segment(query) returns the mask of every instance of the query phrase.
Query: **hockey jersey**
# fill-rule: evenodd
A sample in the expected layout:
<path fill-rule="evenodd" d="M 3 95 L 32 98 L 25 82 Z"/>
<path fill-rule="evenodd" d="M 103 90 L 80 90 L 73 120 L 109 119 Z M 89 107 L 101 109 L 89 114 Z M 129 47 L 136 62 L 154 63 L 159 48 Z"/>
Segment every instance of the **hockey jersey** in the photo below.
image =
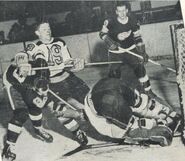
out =
<path fill-rule="evenodd" d="M 124 24 L 118 21 L 116 17 L 113 17 L 115 18 L 105 20 L 104 23 L 104 25 L 106 25 L 109 31 L 108 32 L 109 36 L 116 42 L 120 44 L 120 47 L 125 48 L 129 48 L 133 45 L 138 44 L 136 43 L 142 42 L 141 36 L 140 33 L 139 25 L 134 17 L 128 17 L 128 21 Z"/>
<path fill-rule="evenodd" d="M 65 61 L 71 58 L 71 56 L 69 52 L 65 42 L 62 40 L 58 38 L 53 38 L 50 43 L 46 44 L 45 44 L 40 41 L 39 41 L 36 43 L 31 43 L 27 45 L 27 52 L 29 55 L 31 60 L 36 60 L 40 58 L 45 60 L 50 68 L 50 66 L 52 66 L 60 68 L 64 63 Z M 59 70 L 50 70 L 50 75 L 51 83 L 54 78 L 55 80 L 59 77 L 62 79 L 64 79 L 68 77 L 69 75 L 69 73 L 63 69 Z"/>
<path fill-rule="evenodd" d="M 10 87 L 12 87 L 16 89 L 21 95 L 25 103 L 28 107 L 33 107 L 43 108 L 48 99 L 48 98 L 44 96 L 40 96 L 34 89 L 34 81 L 40 74 L 41 73 L 34 74 L 36 75 L 27 76 L 26 78 L 19 75 L 18 73 L 18 69 L 16 66 L 12 65 L 10 65 L 6 71 L 4 73 L 3 78 L 3 82 L 9 93 L 10 91 Z"/>

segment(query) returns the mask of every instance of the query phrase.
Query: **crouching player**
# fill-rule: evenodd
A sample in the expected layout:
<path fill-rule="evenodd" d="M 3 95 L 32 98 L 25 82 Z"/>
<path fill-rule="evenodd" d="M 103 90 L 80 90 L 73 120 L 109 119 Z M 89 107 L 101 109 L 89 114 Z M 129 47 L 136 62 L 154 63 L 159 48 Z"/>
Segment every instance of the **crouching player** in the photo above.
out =
<path fill-rule="evenodd" d="M 43 140 L 47 142 L 53 142 L 53 137 L 42 128 L 42 109 L 45 105 L 48 99 L 47 95 L 48 85 L 48 70 L 44 70 L 35 72 L 36 73 L 31 73 L 31 65 L 28 61 L 28 55 L 23 52 L 19 52 L 15 57 L 14 62 L 10 65 L 6 71 L 3 76 L 3 81 L 8 97 L 11 107 L 13 110 L 13 116 L 10 121 L 8 125 L 7 136 L 6 140 L 2 154 L 2 157 L 8 160 L 13 160 L 16 158 L 16 154 L 13 152 L 15 144 L 21 131 L 23 125 L 29 117 L 33 125 L 36 136 Z M 44 66 L 44 62 L 39 62 L 40 66 Z M 33 66 L 37 66 L 36 61 L 35 64 L 32 64 Z"/>
<path fill-rule="evenodd" d="M 172 111 L 167 107 L 148 97 L 148 95 L 144 94 L 130 88 L 125 84 L 118 79 L 114 78 L 105 78 L 96 83 L 90 93 L 86 96 L 85 101 L 85 111 L 92 125 L 96 128 L 98 132 L 104 135 L 114 138 L 120 138 L 129 143 L 135 143 L 140 144 L 147 143 L 153 143 L 158 144 L 162 146 L 167 146 L 171 144 L 174 132 L 175 132 L 179 124 L 181 119 L 179 114 L 174 111 Z"/>
<path fill-rule="evenodd" d="M 49 89 L 49 75 L 50 73 L 48 68 L 36 71 L 32 70 L 35 67 L 47 67 L 47 63 L 42 59 L 38 59 L 35 61 L 29 61 L 27 53 L 23 52 L 19 52 L 21 53 L 16 54 L 14 64 L 11 64 L 6 71 L 3 76 L 3 82 L 8 95 L 9 101 L 11 106 L 13 110 L 13 116 L 11 120 L 8 125 L 7 137 L 3 151 L 2 157 L 11 160 L 15 160 L 16 154 L 13 152 L 15 144 L 21 131 L 23 125 L 29 117 L 34 127 L 35 132 L 35 136 L 44 141 L 49 142 L 53 142 L 53 137 L 42 128 L 42 108 L 49 106 L 49 103 L 53 102 L 52 110 L 56 113 L 61 122 L 64 121 L 64 126 L 74 134 L 74 139 L 82 145 L 87 144 L 88 140 L 84 132 L 79 129 L 79 125 L 74 118 L 80 117 L 80 113 L 76 111 L 72 110 L 49 95 L 48 91 Z M 19 100 L 17 101 L 16 97 L 19 97 Z"/>

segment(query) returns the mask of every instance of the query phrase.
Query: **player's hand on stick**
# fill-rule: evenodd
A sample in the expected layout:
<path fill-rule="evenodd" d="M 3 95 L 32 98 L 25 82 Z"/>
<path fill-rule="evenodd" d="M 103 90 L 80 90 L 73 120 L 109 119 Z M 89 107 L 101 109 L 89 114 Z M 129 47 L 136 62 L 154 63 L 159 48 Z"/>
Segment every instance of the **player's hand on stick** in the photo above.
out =
<path fill-rule="evenodd" d="M 22 76 L 26 78 L 28 75 L 31 75 L 31 69 L 32 69 L 30 64 L 28 63 L 24 64 L 20 64 L 18 67 L 18 70 L 20 71 L 18 71 L 20 76 Z"/>
<path fill-rule="evenodd" d="M 49 80 L 48 80 L 45 78 L 40 77 L 42 78 L 37 77 L 39 78 L 35 78 L 34 83 L 34 88 L 37 93 L 42 96 L 47 96 L 48 95 L 49 85 Z"/>
<path fill-rule="evenodd" d="M 71 70 L 71 71 L 76 72 L 81 70 L 84 69 L 85 65 L 85 60 L 83 59 L 75 58 L 73 62 L 73 66 Z"/>
<path fill-rule="evenodd" d="M 137 45 L 137 50 L 140 56 L 141 55 L 143 58 L 143 63 L 146 64 L 147 64 L 149 57 L 147 53 L 146 54 L 145 45 L 144 44 L 141 44 Z"/>

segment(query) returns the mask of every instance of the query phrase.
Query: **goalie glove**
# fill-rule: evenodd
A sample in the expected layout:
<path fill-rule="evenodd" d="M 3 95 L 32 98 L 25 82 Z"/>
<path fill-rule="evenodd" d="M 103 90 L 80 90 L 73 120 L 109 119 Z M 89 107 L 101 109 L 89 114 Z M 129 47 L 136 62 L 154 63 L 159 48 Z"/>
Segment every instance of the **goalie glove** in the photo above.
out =
<path fill-rule="evenodd" d="M 148 61 L 149 57 L 147 53 L 146 54 L 145 45 L 143 44 L 138 44 L 136 47 L 139 54 L 140 55 L 143 57 L 143 62 L 145 65 Z"/>

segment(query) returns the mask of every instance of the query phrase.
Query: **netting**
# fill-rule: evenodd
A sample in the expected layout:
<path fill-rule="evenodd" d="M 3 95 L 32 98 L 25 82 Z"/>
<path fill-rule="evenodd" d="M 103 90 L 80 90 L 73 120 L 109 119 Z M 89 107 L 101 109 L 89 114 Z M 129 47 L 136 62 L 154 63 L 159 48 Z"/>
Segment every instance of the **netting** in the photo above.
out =
<path fill-rule="evenodd" d="M 177 74 L 177 82 L 181 91 L 182 97 L 182 104 L 185 105 L 185 29 L 183 23 L 181 23 L 177 24 L 171 25 L 172 39 L 172 41 L 174 49 L 175 62 L 176 66 Z"/>
<path fill-rule="evenodd" d="M 175 64 L 177 73 L 177 81 L 179 89 L 179 93 L 182 112 L 183 117 L 185 113 L 185 79 L 185 30 L 183 22 L 179 22 L 179 23 L 171 25 L 170 28 L 171 30 L 172 42 L 174 53 Z"/>

